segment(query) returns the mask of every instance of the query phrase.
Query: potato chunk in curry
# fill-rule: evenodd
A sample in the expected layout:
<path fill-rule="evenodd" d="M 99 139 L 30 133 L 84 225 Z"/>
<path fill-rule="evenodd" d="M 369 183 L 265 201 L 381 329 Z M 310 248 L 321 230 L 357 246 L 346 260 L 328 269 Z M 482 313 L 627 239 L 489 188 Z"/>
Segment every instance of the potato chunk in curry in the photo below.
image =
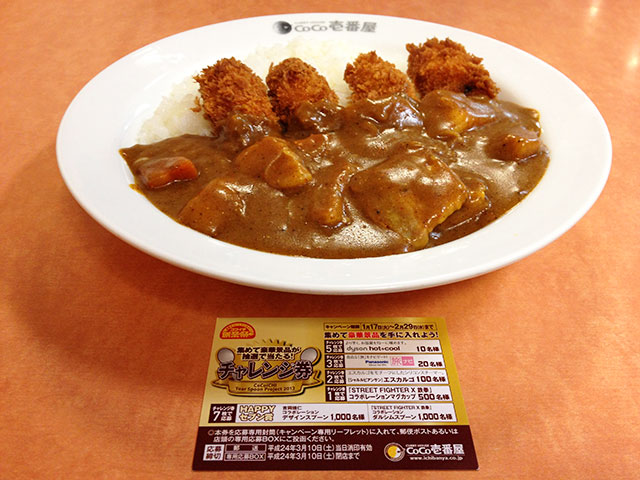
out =
<path fill-rule="evenodd" d="M 477 101 L 463 94 L 442 90 L 436 90 L 429 93 L 422 98 L 420 108 L 425 116 L 425 129 L 431 137 L 444 139 L 454 137 L 469 129 L 487 124 L 495 118 L 496 114 L 490 102 L 484 101 Z"/>
<path fill-rule="evenodd" d="M 299 187 L 305 185 L 312 179 L 312 175 L 305 166 L 301 157 L 293 150 L 286 140 L 274 137 L 266 137 L 240 152 L 234 162 L 240 171 L 247 174 L 262 178 L 271 186 L 278 189 L 283 189 Z"/>
<path fill-rule="evenodd" d="M 487 153 L 495 158 L 506 161 L 518 161 L 529 157 L 535 154 L 539 151 L 541 144 L 538 132 L 527 128 L 521 125 L 515 124 L 502 135 L 495 139 L 487 145 Z"/>
<path fill-rule="evenodd" d="M 244 201 L 237 191 L 234 179 L 214 178 L 204 188 L 183 207 L 178 216 L 178 220 L 185 225 L 207 235 L 216 236 L 224 225 L 244 209 Z"/>
<path fill-rule="evenodd" d="M 336 227 L 350 222 L 350 218 L 347 213 L 345 207 L 344 190 L 355 169 L 354 165 L 342 158 L 337 158 L 331 167 L 324 169 L 322 177 L 315 187 L 312 197 L 312 204 L 309 214 L 310 219 L 326 227 Z"/>
<path fill-rule="evenodd" d="M 468 191 L 468 195 L 467 200 L 463 203 L 462 207 L 453 213 L 443 222 L 438 227 L 438 233 L 458 227 L 463 224 L 477 221 L 482 213 L 483 213 L 492 205 L 487 195 L 487 187 L 484 182 L 477 178 L 464 178 L 463 181 Z"/>
<path fill-rule="evenodd" d="M 399 154 L 356 174 L 352 177 L 349 185 L 358 205 L 369 218 L 378 225 L 392 230 L 408 241 L 415 248 L 423 248 L 428 244 L 430 232 L 450 215 L 461 207 L 467 198 L 467 189 L 460 179 L 447 165 L 432 154 L 418 152 Z"/>

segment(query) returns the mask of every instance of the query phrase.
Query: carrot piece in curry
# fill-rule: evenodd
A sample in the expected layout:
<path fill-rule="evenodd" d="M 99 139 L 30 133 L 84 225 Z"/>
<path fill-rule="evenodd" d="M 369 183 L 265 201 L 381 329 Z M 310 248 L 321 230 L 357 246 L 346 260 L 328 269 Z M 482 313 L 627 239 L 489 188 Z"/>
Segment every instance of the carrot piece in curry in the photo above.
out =
<path fill-rule="evenodd" d="M 198 171 L 192 161 L 185 157 L 181 156 L 174 156 L 172 157 L 164 157 L 153 159 L 143 157 L 135 162 L 134 166 L 144 186 L 151 189 L 157 189 L 165 186 L 177 181 L 192 180 L 198 177 Z"/>

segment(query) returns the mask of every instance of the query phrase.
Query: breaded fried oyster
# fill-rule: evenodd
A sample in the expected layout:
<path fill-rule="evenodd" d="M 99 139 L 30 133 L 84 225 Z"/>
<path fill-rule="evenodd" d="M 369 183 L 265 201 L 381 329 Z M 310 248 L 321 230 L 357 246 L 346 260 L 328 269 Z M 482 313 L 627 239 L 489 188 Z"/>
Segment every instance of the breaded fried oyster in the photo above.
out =
<path fill-rule="evenodd" d="M 198 75 L 194 77 L 198 83 L 205 115 L 215 126 L 226 119 L 232 114 L 248 114 L 260 118 L 266 118 L 275 123 L 277 120 L 271 107 L 265 83 L 247 66 L 241 62 L 232 57 L 220 60 L 215 64 L 206 68 Z"/>
<path fill-rule="evenodd" d="M 337 104 L 338 100 L 336 93 L 332 90 L 327 81 L 314 67 L 297 58 L 287 58 L 276 66 L 271 65 L 266 81 L 274 111 L 280 120 L 287 124 L 289 118 L 300 105 L 305 102 L 314 103 L 324 100 Z"/>
<path fill-rule="evenodd" d="M 499 90 L 487 71 L 481 64 L 483 59 L 467 52 L 464 46 L 449 39 L 441 40 L 433 38 L 420 45 L 407 44 L 406 48 L 409 53 L 407 73 L 414 83 L 419 93 L 425 95 L 432 90 L 443 89 L 470 95 L 479 94 L 484 94 L 492 98 L 496 96 Z"/>
<path fill-rule="evenodd" d="M 351 100 L 359 100 L 364 99 L 377 100 L 395 94 L 406 94 L 415 98 L 416 94 L 415 88 L 408 76 L 403 72 L 396 68 L 395 65 L 380 58 L 375 51 L 358 55 L 354 62 L 347 65 L 344 74 L 344 79 L 352 91 Z"/>

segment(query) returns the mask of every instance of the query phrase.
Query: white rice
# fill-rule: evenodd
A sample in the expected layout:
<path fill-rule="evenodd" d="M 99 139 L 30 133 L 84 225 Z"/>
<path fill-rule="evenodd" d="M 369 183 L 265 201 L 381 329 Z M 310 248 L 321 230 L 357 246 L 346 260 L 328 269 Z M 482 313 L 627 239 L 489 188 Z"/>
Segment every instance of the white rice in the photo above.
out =
<path fill-rule="evenodd" d="M 246 64 L 259 76 L 264 80 L 272 63 L 276 64 L 289 57 L 297 57 L 315 67 L 328 81 L 343 104 L 347 102 L 350 91 L 343 79 L 343 75 L 346 64 L 351 62 L 361 53 L 366 53 L 343 41 L 312 41 L 296 38 L 288 43 L 259 48 L 242 60 Z M 138 135 L 137 141 L 144 144 L 156 142 L 169 137 L 185 134 L 210 135 L 210 125 L 201 112 L 195 112 L 191 109 L 196 106 L 196 100 L 199 96 L 197 83 L 191 76 L 173 86 L 172 90 L 164 97 L 152 116 L 144 122 Z M 403 71 L 407 64 L 399 64 L 396 60 L 395 65 Z M 385 59 L 393 62 L 395 59 Z"/>
<path fill-rule="evenodd" d="M 137 142 L 141 144 L 153 143 L 163 139 L 184 134 L 209 135 L 211 127 L 201 112 L 196 112 L 192 110 L 196 105 L 196 97 L 199 97 L 197 82 L 191 76 L 182 82 L 175 85 L 166 97 L 165 95 L 152 116 L 142 124 L 140 132 L 138 133 Z"/>

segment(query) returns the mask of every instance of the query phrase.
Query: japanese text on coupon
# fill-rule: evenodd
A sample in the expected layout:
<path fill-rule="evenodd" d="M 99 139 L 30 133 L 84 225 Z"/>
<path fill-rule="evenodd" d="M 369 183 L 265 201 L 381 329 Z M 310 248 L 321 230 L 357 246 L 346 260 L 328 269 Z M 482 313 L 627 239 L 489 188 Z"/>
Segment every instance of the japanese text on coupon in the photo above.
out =
<path fill-rule="evenodd" d="M 217 320 L 193 464 L 194 470 L 343 469 L 476 469 L 477 461 L 444 320 L 439 318 L 330 319 L 324 318 L 237 318 Z"/>

